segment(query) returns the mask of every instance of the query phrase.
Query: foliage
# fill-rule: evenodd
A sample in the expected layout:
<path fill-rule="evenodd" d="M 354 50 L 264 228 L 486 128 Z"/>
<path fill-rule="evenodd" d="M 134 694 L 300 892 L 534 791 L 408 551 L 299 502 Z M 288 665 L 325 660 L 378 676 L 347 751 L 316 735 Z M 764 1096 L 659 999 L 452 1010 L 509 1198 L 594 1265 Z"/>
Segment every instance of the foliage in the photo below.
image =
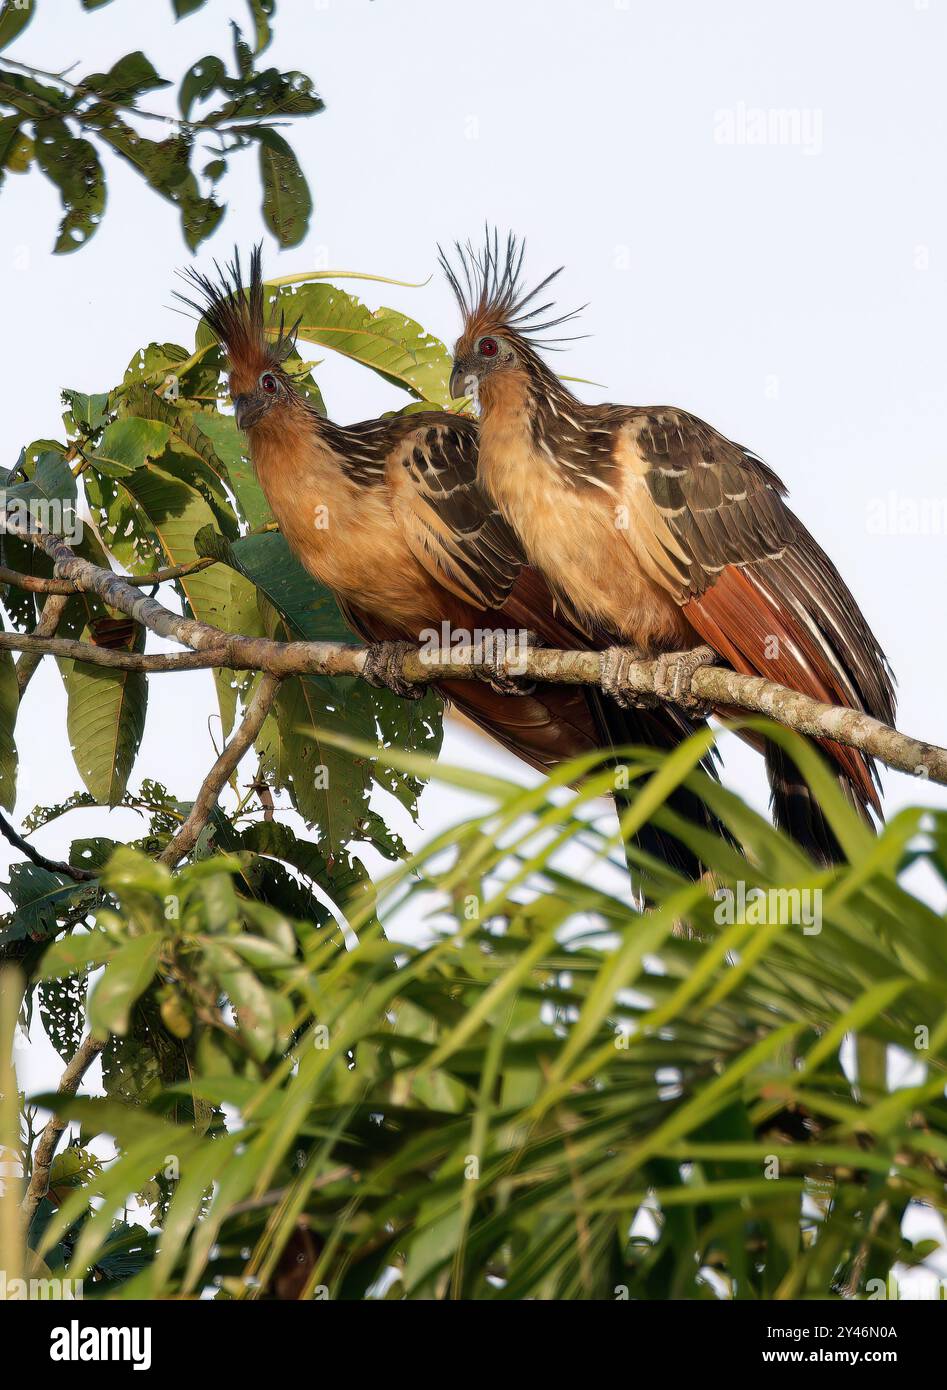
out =
<path fill-rule="evenodd" d="M 84 526 L 76 551 L 102 566 L 123 567 L 131 574 L 151 573 L 162 566 L 183 566 L 186 571 L 163 588 L 187 615 L 234 632 L 287 639 L 346 640 L 351 636 L 330 593 L 308 577 L 278 532 L 231 413 L 224 413 L 223 356 L 201 323 L 193 346 L 152 343 L 134 354 L 121 384 L 106 392 L 63 391 L 65 438 L 30 442 L 5 478 L 5 497 L 52 509 L 63 525 L 75 515 L 80 490 L 95 526 Z M 247 870 L 258 898 L 296 916 L 322 912 L 320 894 L 336 901 L 366 875 L 351 848 L 362 841 L 395 858 L 402 848 L 369 801 L 378 786 L 415 813 L 418 781 L 330 743 L 325 735 L 347 733 L 386 746 L 436 753 L 441 739 L 441 707 L 435 693 L 410 703 L 351 678 L 300 677 L 286 681 L 257 741 L 258 769 L 234 816 L 219 814 L 198 849 L 246 850 L 252 857 Z M 76 806 L 131 806 L 151 821 L 138 846 L 156 855 L 185 819 L 190 806 L 151 784 L 128 791 L 147 718 L 148 680 L 144 675 L 62 659 L 59 664 L 67 696 L 67 729 L 83 791 L 62 808 L 37 809 L 26 822 L 29 830 Z M 275 284 L 267 293 L 292 322 L 301 317 L 300 338 L 336 349 L 405 390 L 413 401 L 437 405 L 447 399 L 448 351 L 411 319 L 390 309 L 370 310 L 319 271 Z M 0 921 L 0 948 L 44 939 L 84 916 L 106 890 L 28 863 L 14 866 L 6 891 L 15 909 Z M 0 798 L 10 807 L 15 796 L 17 692 L 14 665 L 6 652 L 0 662 Z M 100 601 L 85 592 L 68 600 L 58 634 L 104 644 L 124 639 Z M 241 704 L 251 699 L 255 678 L 244 673 L 216 672 L 215 684 L 222 731 L 229 735 Z M 301 842 L 287 829 L 265 822 L 272 791 L 283 789 L 314 834 Z M 3 537 L 0 560 L 25 574 L 51 575 L 46 557 L 16 538 Z M 13 627 L 30 631 L 39 612 L 31 595 L 10 586 L 0 593 Z M 115 842 L 102 837 L 72 844 L 69 861 L 93 870 L 103 865 Z M 287 363 L 316 409 L 325 409 L 312 369 L 296 354 Z M 127 640 L 142 644 L 143 634 L 128 624 Z"/>
<path fill-rule="evenodd" d="M 288 120 L 319 113 L 324 105 L 305 74 L 256 65 L 270 42 L 276 0 L 248 0 L 255 41 L 252 48 L 233 23 L 234 73 L 218 55 L 205 55 L 190 65 L 180 82 L 178 97 L 179 117 L 169 117 L 139 106 L 142 97 L 170 86 L 142 51 L 127 53 L 105 72 L 91 71 L 79 76 L 46 72 L 17 60 L 0 61 L 0 185 L 6 172 L 23 173 L 34 165 L 55 185 L 64 209 L 54 249 L 59 254 L 84 246 L 100 224 L 106 205 L 106 177 L 101 155 L 110 150 L 132 168 L 151 189 L 180 209 L 183 235 L 192 250 L 217 229 L 226 210 L 216 191 L 233 154 L 257 145 L 265 223 L 282 246 L 297 246 L 306 234 L 312 209 L 312 195 L 292 148 L 278 128 Z M 40 0 L 21 6 L 5 0 L 0 11 L 0 50 L 19 38 L 39 6 Z M 178 20 L 201 9 L 205 0 L 174 0 L 173 13 Z M 144 120 L 165 126 L 163 139 L 147 139 L 136 126 Z M 86 10 L 98 10 L 110 0 L 82 0 Z"/>
<path fill-rule="evenodd" d="M 245 852 L 192 865 L 173 879 L 142 855 L 119 849 L 103 877 L 121 910 L 47 948 L 40 973 L 56 979 L 106 962 L 89 1001 L 92 1024 L 130 1037 L 134 1006 L 149 1000 L 188 1059 L 173 1079 L 159 1079 L 137 1100 L 42 1098 L 92 1134 L 114 1135 L 119 1156 L 84 1175 L 33 1235 L 40 1255 L 80 1276 L 108 1256 L 111 1241 L 146 1251 L 121 1292 L 146 1297 L 217 1289 L 219 1297 L 732 1298 L 863 1296 L 870 1281 L 918 1264 L 934 1246 L 902 1235 L 904 1213 L 919 1204 L 944 1212 L 947 1114 L 943 1098 L 947 951 L 943 920 L 901 884 L 901 875 L 920 861 L 947 883 L 945 818 L 904 811 L 873 841 L 819 768 L 807 768 L 855 865 L 819 871 L 763 819 L 693 767 L 707 743 L 700 736 L 664 762 L 630 749 L 626 835 L 644 815 L 674 823 L 664 799 L 682 779 L 707 799 L 746 848 L 746 859 L 727 842 L 685 829 L 707 858 L 717 886 L 685 884 L 655 864 L 656 906 L 638 915 L 591 870 L 576 878 L 559 867 L 563 847 L 601 861 L 614 846 L 590 814 L 615 773 L 586 760 L 534 790 L 438 766 L 434 774 L 489 798 L 488 813 L 442 835 L 380 885 L 378 903 L 386 918 L 408 916 L 427 941 L 400 945 L 382 932 L 372 900 L 346 902 L 346 931 L 329 916 L 293 922 L 247 893 Z M 730 923 L 721 916 L 722 889 L 818 891 L 819 919 L 738 909 Z M 896 1087 L 885 1078 L 884 1055 L 891 1047 L 911 1054 L 918 1076 Z M 416 755 L 385 754 L 403 772 L 424 772 Z M 139 1193 L 138 1222 L 119 1219 L 131 1194 Z M 805 764 L 807 749 L 776 730 Z"/>
<path fill-rule="evenodd" d="M 947 957 L 943 919 L 908 889 L 904 875 L 920 866 L 947 885 L 947 817 L 906 810 L 872 838 L 805 744 L 756 721 L 808 774 L 850 862 L 819 870 L 765 820 L 696 769 L 711 736 L 700 734 L 665 759 L 629 748 L 621 844 L 598 817 L 617 770 L 591 756 L 529 791 L 496 778 L 433 765 L 442 730 L 435 696 L 414 705 L 347 679 L 289 679 L 257 740 L 250 785 L 236 782 L 177 873 L 155 862 L 191 810 L 169 787 L 133 778 L 149 709 L 148 678 L 61 659 L 68 731 L 82 790 L 25 818 L 27 836 L 81 808 L 122 806 L 141 817 L 141 834 L 125 845 L 103 834 L 72 841 L 67 858 L 95 876 L 84 881 L 29 859 L 11 866 L 0 952 L 26 971 L 21 1022 L 38 1021 L 64 1061 L 89 1030 L 103 1043 L 101 1095 L 35 1097 L 74 1126 L 26 1234 L 30 1268 L 84 1279 L 87 1296 L 263 1298 L 708 1298 L 865 1297 L 873 1282 L 921 1263 L 937 1245 L 904 1236 L 906 1214 L 945 1212 Z M 223 397 L 221 355 L 202 324 L 192 345 L 149 342 L 112 390 L 64 390 L 64 438 L 32 440 L 0 480 L 5 496 L 64 526 L 83 503 L 91 517 L 75 547 L 87 559 L 140 576 L 175 566 L 160 586 L 165 603 L 231 632 L 319 640 L 347 635 L 335 601 L 293 559 L 271 516 Z M 57 186 L 65 210 L 55 250 L 72 251 L 94 233 L 106 205 L 102 150 L 112 149 L 181 211 L 185 237 L 195 247 L 224 215 L 215 190 L 233 152 L 257 144 L 266 224 L 284 246 L 302 239 L 312 198 L 278 122 L 323 109 L 307 77 L 255 65 L 269 43 L 275 0 L 249 0 L 255 50 L 234 29 L 236 75 L 212 54 L 188 68 L 166 140 L 143 138 L 141 98 L 168 85 L 141 51 L 79 78 L 0 61 L 0 177 L 35 166 Z M 406 392 L 406 410 L 449 403 L 447 350 L 400 311 L 368 308 L 320 272 L 272 282 L 267 291 L 306 342 L 344 354 Z M 413 812 L 420 782 L 432 775 L 480 795 L 488 809 L 410 856 L 369 799 L 384 791 Z M 31 1168 L 37 1110 L 17 1104 L 6 1061 L 21 989 L 0 970 L 0 1140 Z M 15 727 L 30 667 L 0 652 L 0 805 L 13 808 L 18 768 Z M 143 633 L 80 592 L 67 600 L 57 632 L 103 645 L 143 644 Z M 689 885 L 633 847 L 633 833 L 649 818 L 682 836 L 709 867 L 707 881 Z M 734 838 L 717 838 L 680 821 L 666 803 L 682 780 L 708 801 Z M 255 677 L 223 671 L 214 680 L 224 737 L 253 694 Z M 43 615 L 32 593 L 12 584 L 0 592 L 8 626 L 31 631 Z M 41 552 L 5 536 L 0 562 L 27 575 L 50 576 Z M 649 875 L 653 900 L 645 912 L 628 905 L 623 853 Z M 0 8 L 0 50 L 19 38 L 36 6 Z M 297 354 L 286 364 L 316 409 L 325 410 L 314 368 Z M 369 843 L 396 865 L 374 885 L 358 854 Z M 304 822 L 299 834 L 280 818 L 288 803 Z M 913 1075 L 899 1082 L 891 1060 L 913 1063 Z M 178 19 L 204 0 L 173 0 Z M 0 1211 L 0 1239 L 17 1229 Z"/>

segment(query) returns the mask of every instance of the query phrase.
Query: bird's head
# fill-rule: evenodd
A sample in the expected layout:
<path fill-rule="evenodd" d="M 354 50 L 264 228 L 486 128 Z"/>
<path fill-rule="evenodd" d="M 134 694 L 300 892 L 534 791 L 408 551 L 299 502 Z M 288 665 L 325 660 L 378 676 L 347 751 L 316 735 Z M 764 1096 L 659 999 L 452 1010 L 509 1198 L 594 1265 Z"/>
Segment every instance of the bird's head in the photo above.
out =
<path fill-rule="evenodd" d="M 296 325 L 287 332 L 282 314 L 277 317 L 266 309 L 266 296 L 262 279 L 260 246 L 255 246 L 251 254 L 249 284 L 244 287 L 239 255 L 235 249 L 233 262 L 223 269 L 216 265 L 217 281 L 190 268 L 183 276 L 198 292 L 198 299 L 178 294 L 178 298 L 200 313 L 226 352 L 230 369 L 229 384 L 237 424 L 243 431 L 250 431 L 262 423 L 279 418 L 279 408 L 297 403 L 298 397 L 283 364 L 294 350 Z"/>
<path fill-rule="evenodd" d="M 573 319 L 581 310 L 547 317 L 553 302 L 534 304 L 545 288 L 562 272 L 559 266 L 530 291 L 521 284 L 526 243 L 509 234 L 503 247 L 497 232 L 487 229 L 482 251 L 455 243 L 456 267 L 439 247 L 439 259 L 463 314 L 463 328 L 455 346 L 450 391 L 453 398 L 468 396 L 481 401 L 503 377 L 510 379 L 517 373 L 524 379 L 542 367 L 534 345 L 550 347 L 569 339 L 538 337 L 547 330 Z"/>

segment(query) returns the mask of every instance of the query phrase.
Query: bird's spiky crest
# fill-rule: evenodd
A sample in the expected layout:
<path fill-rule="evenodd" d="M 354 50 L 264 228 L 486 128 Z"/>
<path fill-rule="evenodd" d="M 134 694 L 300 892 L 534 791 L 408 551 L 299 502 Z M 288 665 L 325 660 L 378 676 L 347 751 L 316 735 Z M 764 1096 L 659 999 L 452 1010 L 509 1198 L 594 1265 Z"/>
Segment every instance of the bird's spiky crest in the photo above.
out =
<path fill-rule="evenodd" d="M 523 285 L 523 271 L 526 243 L 510 232 L 503 245 L 497 229 L 486 227 L 483 248 L 477 251 L 471 243 L 454 243 L 458 265 L 456 270 L 442 247 L 438 246 L 439 260 L 464 317 L 463 337 L 478 337 L 487 331 L 510 333 L 538 347 L 551 348 L 584 335 L 545 337 L 549 330 L 574 320 L 585 306 L 565 313 L 544 317 L 555 308 L 553 299 L 540 304 L 534 303 L 565 267 L 558 267 L 530 290 Z"/>
<path fill-rule="evenodd" d="M 247 389 L 265 369 L 277 368 L 294 352 L 299 319 L 287 332 L 284 312 L 267 314 L 261 266 L 261 243 L 251 250 L 249 284 L 244 285 L 239 252 L 235 247 L 233 260 L 223 268 L 215 261 L 216 280 L 190 267 L 180 274 L 198 293 L 197 299 L 176 292 L 176 298 L 201 314 L 227 354 L 232 372 L 244 383 L 240 389 Z"/>

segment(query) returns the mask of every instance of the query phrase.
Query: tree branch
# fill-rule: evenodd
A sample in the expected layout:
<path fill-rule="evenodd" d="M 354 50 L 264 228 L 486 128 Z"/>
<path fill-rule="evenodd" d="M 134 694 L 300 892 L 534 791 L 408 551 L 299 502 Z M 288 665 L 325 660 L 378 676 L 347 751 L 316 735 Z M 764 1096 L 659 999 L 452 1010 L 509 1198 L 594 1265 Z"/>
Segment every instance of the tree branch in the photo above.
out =
<path fill-rule="evenodd" d="M 26 591 L 43 594 L 72 595 L 82 591 L 75 582 L 64 579 L 28 575 L 4 566 L 0 566 L 0 583 L 13 586 Z M 166 567 L 146 574 L 123 576 L 128 583 L 140 588 L 150 587 L 198 572 L 220 562 L 216 557 L 202 557 L 197 560 Z"/>
<path fill-rule="evenodd" d="M 22 1203 L 21 1208 L 25 1216 L 27 1231 L 40 1203 L 48 1192 L 51 1166 L 59 1140 L 69 1121 L 54 1116 L 47 1123 L 41 1135 L 34 1154 L 30 1182 Z M 104 1043 L 89 1035 L 82 1042 L 61 1076 L 58 1091 L 60 1095 L 75 1095 L 85 1073 L 103 1049 Z"/>
<path fill-rule="evenodd" d="M 216 805 L 221 792 L 242 758 L 252 745 L 258 734 L 272 705 L 281 682 L 280 678 L 264 673 L 241 723 L 205 778 L 188 816 L 181 828 L 158 857 L 158 862 L 172 868 L 194 848 Z"/>
<path fill-rule="evenodd" d="M 18 833 L 2 812 L 0 812 L 0 833 L 33 863 L 52 873 L 64 875 L 78 882 L 93 881 L 99 877 L 97 873 L 60 861 L 53 861 L 42 855 L 31 843 Z"/>
<path fill-rule="evenodd" d="M 0 649 L 71 659 L 92 665 L 115 669 L 155 673 L 230 667 L 229 652 L 224 648 L 211 648 L 200 651 L 188 651 L 181 653 L 141 653 L 119 649 L 106 648 L 74 639 L 59 638 L 39 639 L 35 633 L 21 634 L 0 631 Z M 238 669 L 259 669 L 252 666 L 242 665 Z"/>
<path fill-rule="evenodd" d="M 205 666 L 262 671 L 281 678 L 296 675 L 362 676 L 367 652 L 364 647 L 324 642 L 281 642 L 232 634 L 214 626 L 176 615 L 157 601 L 138 592 L 129 580 L 80 558 L 58 537 L 19 528 L 10 516 L 0 513 L 0 531 L 7 530 L 31 541 L 53 559 L 56 575 L 96 594 L 108 606 L 126 614 L 156 634 L 192 649 L 186 656 L 150 655 L 102 649 L 87 644 L 0 633 L 0 647 L 48 652 L 121 669 L 167 671 Z M 715 666 L 698 668 L 691 681 L 690 694 L 715 706 L 763 714 L 804 735 L 829 739 L 863 751 L 893 769 L 947 786 L 947 749 L 908 736 L 859 711 L 825 704 L 774 682 Z M 567 651 L 518 646 L 503 659 L 505 673 L 532 681 L 602 685 L 602 654 L 595 651 Z M 408 683 L 421 684 L 443 680 L 488 679 L 497 674 L 490 652 L 457 645 L 434 656 L 421 650 L 406 653 L 402 672 Z M 644 695 L 655 694 L 655 661 L 630 661 L 624 674 L 629 688 Z"/>
<path fill-rule="evenodd" d="M 32 635 L 40 639 L 54 637 L 69 600 L 65 595 L 50 594 L 43 605 L 41 614 L 34 628 Z M 21 698 L 40 663 L 41 654 L 24 652 L 16 666 L 16 675 L 19 697 Z"/>

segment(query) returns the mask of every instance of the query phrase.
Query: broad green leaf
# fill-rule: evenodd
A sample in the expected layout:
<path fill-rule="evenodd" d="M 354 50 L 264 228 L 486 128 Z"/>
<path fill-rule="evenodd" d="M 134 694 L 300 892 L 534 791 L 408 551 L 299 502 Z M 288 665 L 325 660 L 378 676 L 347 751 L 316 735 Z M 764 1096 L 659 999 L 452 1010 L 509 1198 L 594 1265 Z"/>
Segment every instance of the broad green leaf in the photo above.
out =
<path fill-rule="evenodd" d="M 232 417 L 217 413 L 200 412 L 193 415 L 194 429 L 205 437 L 224 467 L 244 518 L 252 529 L 259 529 L 273 520 L 271 511 L 246 454 L 245 440 Z"/>
<path fill-rule="evenodd" d="M 38 165 L 59 190 L 64 212 L 54 249 L 56 253 L 72 252 L 83 246 L 96 231 L 105 207 L 106 195 L 104 174 L 96 150 L 89 140 L 73 136 L 65 121 L 52 117 L 35 123 L 34 153 Z"/>
<path fill-rule="evenodd" d="M 261 179 L 263 188 L 263 214 L 266 225 L 283 247 L 297 246 L 306 235 L 312 210 L 312 198 L 306 181 L 293 150 L 285 139 L 272 129 L 261 129 L 258 133 Z"/>
<path fill-rule="evenodd" d="M 67 729 L 77 769 L 86 788 L 100 805 L 115 806 L 122 800 L 143 737 L 148 699 L 148 678 L 140 672 L 106 668 L 73 661 L 62 661 L 63 678 L 67 694 Z M 144 650 L 144 629 L 136 626 L 133 650 Z M 89 643 L 93 635 L 85 628 L 79 639 Z"/>
<path fill-rule="evenodd" d="M 252 969 L 244 965 L 236 951 L 232 947 L 205 944 L 204 954 L 221 988 L 229 997 L 237 1012 L 240 1030 L 256 1058 L 261 1061 L 266 1059 L 272 1051 L 276 1040 L 276 1024 L 272 999 Z"/>
<path fill-rule="evenodd" d="M 0 11 L 0 50 L 7 48 L 29 23 L 33 16 L 36 6 L 32 3 L 24 5 L 14 3 L 14 0 L 5 0 Z"/>
<path fill-rule="evenodd" d="M 133 572 L 143 572 L 155 563 L 171 565 L 186 564 L 199 558 L 193 539 L 202 528 L 216 525 L 218 517 L 201 493 L 160 466 L 160 461 L 111 479 L 111 494 L 101 474 L 89 489 L 91 498 L 106 511 L 102 519 L 106 540 Z M 220 564 L 187 575 L 177 581 L 195 618 L 211 625 L 250 635 L 260 631 L 253 589 L 246 581 Z M 215 680 L 225 733 L 232 727 L 239 683 L 233 672 L 215 671 Z M 140 541 L 150 536 L 159 553 L 148 555 Z"/>
<path fill-rule="evenodd" d="M 111 1032 L 123 1037 L 128 1030 L 132 1006 L 147 988 L 156 973 L 163 940 L 159 933 L 148 933 L 132 939 L 120 947 L 108 961 L 103 975 L 93 990 L 89 1003 L 89 1025 L 97 1037 L 104 1038 Z"/>
<path fill-rule="evenodd" d="M 98 469 L 113 478 L 121 478 L 162 454 L 170 437 L 170 428 L 163 421 L 128 415 L 109 424 L 92 456 Z"/>
<path fill-rule="evenodd" d="M 91 966 L 97 966 L 110 959 L 120 948 L 117 943 L 100 930 L 64 935 L 52 943 L 44 953 L 38 973 L 38 978 L 49 981 L 79 974 Z"/>
<path fill-rule="evenodd" d="M 298 332 L 300 339 L 330 348 L 368 367 L 393 384 L 400 386 L 418 398 L 444 408 L 451 406 L 449 386 L 452 358 L 445 345 L 404 314 L 385 307 L 371 312 L 357 298 L 334 285 L 308 282 L 279 292 L 278 306 L 289 324 L 300 320 Z"/>
<path fill-rule="evenodd" d="M 85 433 L 93 432 L 101 428 L 106 423 L 109 400 L 109 393 L 91 394 L 67 389 L 62 392 L 63 403 L 69 406 L 68 414 L 64 418 L 68 431 L 72 433 L 80 430 Z"/>
<path fill-rule="evenodd" d="M 65 876 L 29 862 L 11 864 L 9 882 L 0 886 L 14 904 L 14 911 L 0 922 L 0 943 L 20 940 L 26 937 L 41 940 L 53 934 L 58 923 L 58 914 L 80 902 L 87 902 L 91 908 L 95 896 L 93 885 L 87 882 L 79 883 Z"/>
<path fill-rule="evenodd" d="M 145 92 L 159 89 L 171 85 L 166 79 L 162 79 L 144 53 L 140 50 L 124 55 L 105 73 L 93 73 L 85 78 L 84 85 L 104 97 L 118 103 L 134 105 L 137 97 Z"/>

